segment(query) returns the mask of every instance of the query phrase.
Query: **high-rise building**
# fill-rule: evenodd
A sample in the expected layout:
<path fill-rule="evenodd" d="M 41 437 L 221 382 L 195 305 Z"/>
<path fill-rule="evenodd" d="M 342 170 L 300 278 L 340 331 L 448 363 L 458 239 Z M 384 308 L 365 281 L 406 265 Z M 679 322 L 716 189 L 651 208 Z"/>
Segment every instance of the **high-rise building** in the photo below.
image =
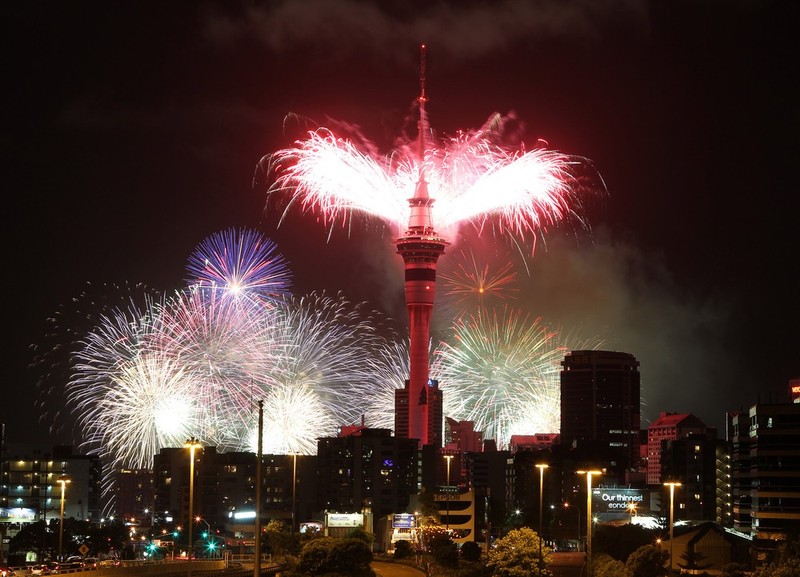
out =
<path fill-rule="evenodd" d="M 717 429 L 707 427 L 700 419 L 689 413 L 677 413 L 661 412 L 659 416 L 647 429 L 647 484 L 652 485 L 658 485 L 667 480 L 663 475 L 662 456 L 663 447 L 666 442 L 686 438 L 690 435 L 715 438 Z M 665 471 L 669 476 L 671 471 Z M 670 481 L 674 477 L 670 476 Z"/>
<path fill-rule="evenodd" d="M 371 429 L 367 428 L 347 437 L 326 437 L 318 440 L 317 461 L 317 488 L 319 492 L 319 509 L 335 513 L 371 513 L 373 520 L 406 510 L 410 501 L 410 495 L 416 493 L 417 465 L 417 440 L 392 436 L 390 429 Z M 379 543 L 384 536 L 378 535 Z"/>
<path fill-rule="evenodd" d="M 406 393 L 401 400 L 405 402 L 408 416 L 407 428 L 396 427 L 395 436 L 418 439 L 419 445 L 436 444 L 441 447 L 441 415 L 438 420 L 439 439 L 431 438 L 432 406 L 430 397 L 431 389 L 429 377 L 429 353 L 430 325 L 433 309 L 436 281 L 436 267 L 438 258 L 443 254 L 447 241 L 434 230 L 431 212 L 434 201 L 429 195 L 424 169 L 420 168 L 419 178 L 413 197 L 409 199 L 410 215 L 406 233 L 395 241 L 397 252 L 402 256 L 405 266 L 405 293 L 409 324 L 409 359 L 410 373 Z M 418 140 L 420 165 L 423 165 L 425 150 L 425 136 L 427 129 L 424 65 L 425 49 L 423 45 L 422 50 L 422 67 L 419 108 Z"/>
<path fill-rule="evenodd" d="M 113 509 L 120 518 L 127 519 L 136 519 L 140 525 L 150 525 L 155 517 L 154 505 L 153 478 L 152 470 L 146 469 L 129 469 L 121 468 L 113 471 L 114 484 L 111 490 L 114 502 Z"/>
<path fill-rule="evenodd" d="M 438 448 L 442 446 L 443 412 L 443 396 L 437 380 L 429 379 L 418 402 L 412 401 L 410 382 L 406 380 L 404 389 L 395 389 L 395 436 L 403 438 L 418 438 L 410 434 L 411 412 L 415 411 L 419 413 L 418 418 L 422 419 L 425 426 L 425 440 L 420 440 L 420 445 L 431 445 Z M 425 411 L 420 411 L 420 407 L 424 407 Z"/>
<path fill-rule="evenodd" d="M 681 485 L 676 493 L 676 506 L 680 508 L 680 514 L 675 519 L 698 521 L 711 521 L 717 519 L 717 492 L 719 455 L 725 445 L 724 441 L 717 440 L 715 434 L 707 433 L 694 433 L 671 440 L 663 441 L 661 448 L 660 461 L 662 470 L 661 479 L 680 481 Z"/>
<path fill-rule="evenodd" d="M 800 444 L 800 403 L 787 402 L 778 404 L 755 404 L 747 411 L 729 415 L 728 430 L 729 440 L 732 446 L 731 463 L 731 476 L 733 524 L 734 528 L 751 535 L 757 549 L 769 549 L 779 542 L 800 534 L 800 517 L 797 513 L 800 509 L 800 460 L 797 455 Z"/>
<path fill-rule="evenodd" d="M 64 517 L 95 522 L 100 520 L 100 508 L 101 465 L 99 457 L 74 453 L 70 445 L 56 445 L 16 443 L 7 443 L 2 464 L 2 493 L 0 497 L 0 522 L 10 522 L 9 518 L 18 518 L 23 522 L 42 520 L 46 522 L 60 516 L 61 498 L 61 479 L 68 481 L 64 486 Z"/>
<path fill-rule="evenodd" d="M 561 441 L 563 445 L 592 445 L 603 453 L 608 453 L 622 459 L 624 467 L 629 469 L 637 466 L 640 443 L 640 387 L 639 362 L 630 353 L 595 350 L 572 351 L 565 356 L 560 374 L 561 392 Z"/>

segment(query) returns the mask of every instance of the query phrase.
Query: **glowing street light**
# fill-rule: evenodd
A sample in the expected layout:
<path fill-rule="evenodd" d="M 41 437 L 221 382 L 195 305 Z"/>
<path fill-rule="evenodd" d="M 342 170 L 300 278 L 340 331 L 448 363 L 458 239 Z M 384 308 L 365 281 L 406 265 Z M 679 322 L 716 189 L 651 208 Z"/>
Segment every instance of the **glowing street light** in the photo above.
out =
<path fill-rule="evenodd" d="M 446 460 L 446 471 L 447 469 L 446 482 L 447 489 L 446 498 L 446 529 L 449 530 L 449 512 L 450 494 L 449 492 L 450 482 L 451 460 L 453 459 L 453 455 L 444 455 L 444 459 Z"/>
<path fill-rule="evenodd" d="M 547 464 L 535 464 L 535 466 L 539 471 L 539 540 L 539 573 L 541 576 L 543 561 L 543 554 L 542 550 L 543 546 L 543 484 L 544 470 L 550 466 Z"/>
<path fill-rule="evenodd" d="M 189 550 L 187 566 L 188 577 L 191 577 L 191 562 L 193 549 L 192 530 L 193 505 L 194 499 L 194 474 L 195 450 L 202 446 L 196 438 L 192 437 L 185 442 L 185 447 L 189 449 L 190 459 L 190 482 L 189 503 L 188 534 L 188 546 Z"/>
<path fill-rule="evenodd" d="M 664 483 L 664 486 L 668 486 L 670 490 L 670 540 L 669 563 L 669 573 L 672 574 L 673 570 L 673 549 L 674 541 L 673 537 L 674 523 L 674 493 L 675 487 L 681 487 L 681 482 L 670 481 Z"/>
<path fill-rule="evenodd" d="M 604 473 L 599 470 L 578 470 L 577 474 L 586 475 L 587 479 L 587 511 L 586 515 L 587 523 L 587 541 L 586 550 L 587 576 L 591 577 L 593 573 L 592 566 L 592 520 L 592 476 L 597 475 L 601 475 Z"/>
<path fill-rule="evenodd" d="M 581 532 L 580 517 L 580 508 L 578 503 L 576 503 L 575 508 L 577 512 L 577 541 L 578 543 L 577 550 L 580 551 Z M 564 506 L 566 508 L 570 508 L 570 503 L 565 501 Z"/>
<path fill-rule="evenodd" d="M 57 481 L 60 486 L 60 511 L 59 534 L 58 557 L 59 561 L 62 561 L 63 538 L 64 511 L 65 505 L 65 485 L 71 481 L 64 475 L 62 475 Z"/>
<path fill-rule="evenodd" d="M 633 524 L 633 520 L 635 516 L 637 506 L 635 502 L 632 502 L 628 503 L 627 508 L 630 514 L 630 523 Z"/>
<path fill-rule="evenodd" d="M 206 525 L 207 529 L 207 534 L 211 535 L 210 534 L 211 532 L 210 525 L 205 519 L 198 515 L 198 516 L 193 517 L 197 523 L 202 522 Z"/>

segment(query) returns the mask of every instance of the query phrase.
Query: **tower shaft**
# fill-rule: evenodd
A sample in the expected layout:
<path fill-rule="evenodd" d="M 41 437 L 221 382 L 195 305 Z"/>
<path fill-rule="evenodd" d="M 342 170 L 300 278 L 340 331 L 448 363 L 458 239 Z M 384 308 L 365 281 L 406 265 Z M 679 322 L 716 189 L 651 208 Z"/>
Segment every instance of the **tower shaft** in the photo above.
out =
<path fill-rule="evenodd" d="M 415 206 L 424 210 L 417 211 L 419 217 L 427 212 L 426 224 L 414 225 L 415 202 L 420 199 L 416 196 L 411 200 L 412 208 L 411 222 L 405 235 L 396 241 L 397 252 L 403 257 L 405 265 L 405 280 L 404 284 L 409 323 L 410 355 L 410 368 L 408 392 L 408 438 L 418 438 L 422 445 L 428 444 L 430 439 L 429 428 L 429 409 L 428 396 L 430 327 L 433 310 L 436 280 L 436 264 L 439 256 L 443 253 L 447 242 L 436 234 L 430 224 L 430 211 L 431 199 L 425 199 L 424 206 Z M 425 183 L 423 179 L 420 184 L 424 188 Z"/>

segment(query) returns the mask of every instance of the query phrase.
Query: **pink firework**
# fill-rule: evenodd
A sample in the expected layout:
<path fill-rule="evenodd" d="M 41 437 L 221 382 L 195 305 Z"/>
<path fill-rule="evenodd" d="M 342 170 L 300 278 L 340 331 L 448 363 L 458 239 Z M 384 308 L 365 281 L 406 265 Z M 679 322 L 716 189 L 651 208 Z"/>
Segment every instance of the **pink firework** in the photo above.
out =
<path fill-rule="evenodd" d="M 426 147 L 422 158 L 406 145 L 383 155 L 376 154 L 374 145 L 368 142 L 339 138 L 329 129 L 321 128 L 311 132 L 293 148 L 280 150 L 269 157 L 268 168 L 275 176 L 268 193 L 288 192 L 290 196 L 286 211 L 298 203 L 303 210 L 319 213 L 326 225 L 346 224 L 355 213 L 379 218 L 402 230 L 409 218 L 409 198 L 413 197 L 420 174 L 424 174 L 431 197 L 435 199 L 434 226 L 441 231 L 451 230 L 464 222 L 482 228 L 490 217 L 495 217 L 502 232 L 526 236 L 546 230 L 549 226 L 568 219 L 579 218 L 576 208 L 580 206 L 578 169 L 588 164 L 584 159 L 541 148 L 528 151 L 502 146 L 500 128 L 504 123 L 494 115 L 481 129 L 436 142 Z"/>

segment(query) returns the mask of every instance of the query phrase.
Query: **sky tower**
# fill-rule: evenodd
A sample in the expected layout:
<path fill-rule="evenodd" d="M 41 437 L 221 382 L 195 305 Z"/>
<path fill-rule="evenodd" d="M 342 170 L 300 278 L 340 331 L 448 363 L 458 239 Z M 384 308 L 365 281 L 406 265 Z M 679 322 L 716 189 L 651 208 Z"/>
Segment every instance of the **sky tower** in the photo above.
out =
<path fill-rule="evenodd" d="M 401 255 L 405 264 L 405 294 L 409 320 L 409 334 L 410 372 L 407 391 L 398 391 L 407 403 L 408 425 L 407 438 L 417 438 L 423 446 L 442 439 L 431 439 L 431 421 L 437 417 L 431 410 L 429 399 L 429 358 L 430 325 L 435 295 L 436 273 L 436 263 L 448 242 L 434 231 L 431 212 L 434 201 L 429 195 L 425 174 L 425 135 L 428 129 L 425 107 L 425 70 L 426 48 L 423 43 L 421 51 L 418 137 L 418 151 L 420 163 L 419 177 L 413 197 L 409 199 L 410 214 L 407 232 L 395 241 L 397 253 Z M 403 431 L 396 431 L 396 435 L 403 436 Z"/>

